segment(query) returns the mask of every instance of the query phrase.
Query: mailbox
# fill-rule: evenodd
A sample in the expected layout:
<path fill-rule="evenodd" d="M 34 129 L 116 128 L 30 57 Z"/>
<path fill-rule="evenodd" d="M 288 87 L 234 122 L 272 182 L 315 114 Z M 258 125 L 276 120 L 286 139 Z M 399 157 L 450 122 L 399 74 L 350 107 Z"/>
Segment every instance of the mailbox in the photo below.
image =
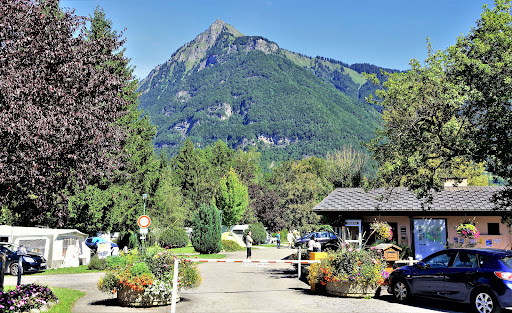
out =
<path fill-rule="evenodd" d="M 391 272 L 393 269 L 394 262 L 400 260 L 399 254 L 402 249 L 399 247 L 395 245 L 391 244 L 380 244 L 374 247 L 376 249 L 381 249 L 383 252 L 385 261 L 387 262 L 386 269 L 387 272 Z"/>

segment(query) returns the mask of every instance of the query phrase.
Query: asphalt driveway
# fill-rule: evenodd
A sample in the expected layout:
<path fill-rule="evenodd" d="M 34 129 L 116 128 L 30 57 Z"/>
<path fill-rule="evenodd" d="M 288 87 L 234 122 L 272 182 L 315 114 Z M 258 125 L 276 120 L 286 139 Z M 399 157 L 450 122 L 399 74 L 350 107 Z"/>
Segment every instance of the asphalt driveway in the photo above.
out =
<path fill-rule="evenodd" d="M 205 263 L 199 265 L 202 278 L 202 283 L 200 287 L 183 291 L 181 295 L 181 302 L 177 304 L 176 312 L 333 312 L 419 312 L 466 312 L 468 308 L 462 305 L 425 300 L 414 301 L 411 305 L 403 305 L 394 302 L 391 296 L 384 292 L 382 296 L 377 299 L 359 299 L 341 298 L 322 295 L 312 294 L 308 285 L 297 278 L 297 271 L 289 264 L 252 265 L 237 263 Z M 78 300 L 72 312 L 76 313 L 139 312 L 170 312 L 171 306 L 148 308 L 131 308 L 119 306 L 115 298 L 97 290 L 96 285 L 102 274 L 98 273 L 84 274 L 52 275 L 45 276 L 23 275 L 22 284 L 36 281 L 47 283 L 52 286 L 76 289 L 86 292 L 86 296 Z M 253 260 L 275 260 L 282 259 L 289 255 L 293 250 L 270 248 L 253 249 Z M 245 259 L 245 251 L 227 253 L 229 259 Z M 16 285 L 16 278 L 7 275 L 5 285 Z"/>

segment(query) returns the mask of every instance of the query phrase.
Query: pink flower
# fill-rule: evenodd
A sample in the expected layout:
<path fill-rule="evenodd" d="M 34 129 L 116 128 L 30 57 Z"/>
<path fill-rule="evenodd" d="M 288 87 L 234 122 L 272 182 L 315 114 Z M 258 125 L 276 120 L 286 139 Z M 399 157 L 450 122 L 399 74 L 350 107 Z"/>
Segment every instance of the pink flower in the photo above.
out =
<path fill-rule="evenodd" d="M 349 248 L 348 251 L 351 252 L 354 250 L 351 248 Z"/>

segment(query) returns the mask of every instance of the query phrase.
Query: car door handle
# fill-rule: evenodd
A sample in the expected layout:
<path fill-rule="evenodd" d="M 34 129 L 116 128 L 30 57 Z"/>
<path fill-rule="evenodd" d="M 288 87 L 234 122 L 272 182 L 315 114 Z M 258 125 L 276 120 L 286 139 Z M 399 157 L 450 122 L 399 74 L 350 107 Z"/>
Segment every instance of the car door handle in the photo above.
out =
<path fill-rule="evenodd" d="M 473 271 L 471 272 L 466 272 L 467 275 L 470 275 L 475 274 L 477 273 Z"/>

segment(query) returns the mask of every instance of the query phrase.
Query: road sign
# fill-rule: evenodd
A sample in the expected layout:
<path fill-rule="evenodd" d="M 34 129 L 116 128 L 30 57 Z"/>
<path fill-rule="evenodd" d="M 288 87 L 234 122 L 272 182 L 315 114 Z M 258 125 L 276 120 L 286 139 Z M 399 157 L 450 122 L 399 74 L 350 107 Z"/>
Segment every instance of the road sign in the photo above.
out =
<path fill-rule="evenodd" d="M 138 224 L 141 228 L 145 228 L 149 226 L 151 222 L 149 216 L 145 215 L 141 215 L 138 219 Z"/>

